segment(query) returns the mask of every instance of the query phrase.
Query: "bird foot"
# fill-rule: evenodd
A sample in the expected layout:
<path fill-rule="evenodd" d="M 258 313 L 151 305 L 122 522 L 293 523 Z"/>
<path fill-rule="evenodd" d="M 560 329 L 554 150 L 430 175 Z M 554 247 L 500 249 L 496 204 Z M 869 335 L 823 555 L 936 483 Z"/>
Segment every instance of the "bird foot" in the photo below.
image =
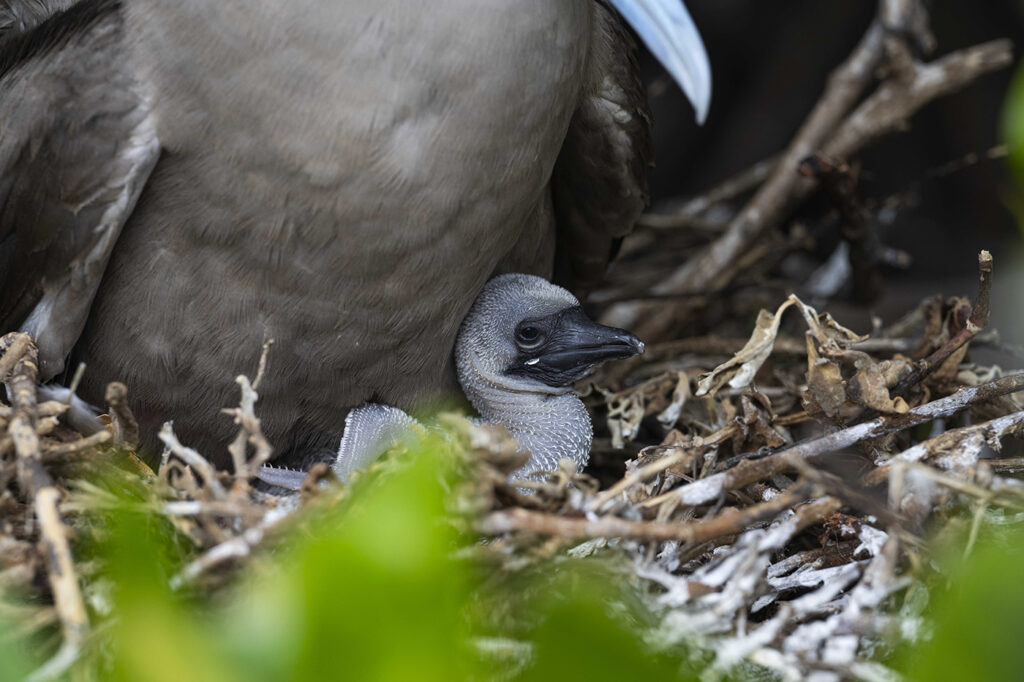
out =
<path fill-rule="evenodd" d="M 67 387 L 51 384 L 37 385 L 37 400 L 41 402 L 52 401 L 67 404 L 69 408 L 65 414 L 65 419 L 70 426 L 83 435 L 88 436 L 103 430 L 105 427 L 99 417 L 104 411 L 81 399 Z"/>
<path fill-rule="evenodd" d="M 301 490 L 303 482 L 307 476 L 307 472 L 285 468 L 274 467 L 269 465 L 263 465 L 257 477 L 260 480 L 267 484 L 292 491 L 297 491 Z"/>

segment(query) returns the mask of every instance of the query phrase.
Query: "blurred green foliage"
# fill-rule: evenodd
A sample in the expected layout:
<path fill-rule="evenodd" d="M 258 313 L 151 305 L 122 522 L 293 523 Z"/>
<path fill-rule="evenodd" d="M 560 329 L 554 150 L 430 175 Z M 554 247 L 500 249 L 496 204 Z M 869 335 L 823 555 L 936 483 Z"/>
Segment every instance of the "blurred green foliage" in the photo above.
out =
<path fill-rule="evenodd" d="M 16 633 L 18 629 L 17 623 L 6 615 L 0 617 L 0 680 L 22 680 L 32 671 L 34 667 L 30 658 L 25 650 L 24 641 L 10 636 L 1 636 L 5 633 Z"/>
<path fill-rule="evenodd" d="M 1024 534 L 1020 531 L 995 533 L 991 528 L 965 560 L 957 556 L 967 544 L 962 536 L 948 548 L 948 558 L 942 561 L 941 581 L 932 588 L 931 603 L 925 614 L 932 624 L 932 637 L 919 646 L 903 651 L 897 660 L 897 667 L 912 682 L 949 682 L 1008 681 L 1024 679 Z"/>
<path fill-rule="evenodd" d="M 98 644 L 72 675 L 77 679 L 196 681 L 341 679 L 393 681 L 622 679 L 688 679 L 678 659 L 651 654 L 641 641 L 636 624 L 646 617 L 638 601 L 622 591 L 626 581 L 597 560 L 560 560 L 506 577 L 459 552 L 477 539 L 458 531 L 444 505 L 457 480 L 442 448 L 433 448 L 359 481 L 340 507 L 258 561 L 239 582 L 212 595 L 172 592 L 169 580 L 187 559 L 170 524 L 158 516 L 141 512 L 136 500 L 121 510 L 96 515 L 103 539 L 92 551 L 107 567 L 116 614 L 100 631 Z M 4 656 L 3 677 L 20 678 L 31 666 Z"/>
<path fill-rule="evenodd" d="M 697 680 L 686 651 L 653 653 L 641 637 L 655 622 L 622 565 L 606 559 L 572 559 L 563 554 L 516 571 L 501 570 L 465 553 L 478 539 L 459 530 L 447 505 L 459 481 L 444 448 L 427 448 L 360 479 L 350 496 L 271 551 L 264 551 L 232 585 L 215 592 L 171 590 L 170 580 L 192 556 L 171 524 L 157 514 L 141 512 L 140 498 L 127 490 L 123 509 L 95 514 L 97 543 L 78 549 L 105 565 L 116 615 L 99 625 L 89 652 L 72 673 L 71 679 L 133 682 L 194 680 L 211 682 L 345 679 L 374 681 L 441 680 Z M 904 647 L 888 661 L 911 681 L 1016 680 L 1024 668 L 1024 535 L 985 533 L 967 561 L 940 561 L 927 617 L 933 637 L 913 647 Z M 27 655 L 28 644 L 0 636 L 0 679 L 19 679 L 42 662 Z M 962 537 L 950 546 L 952 556 L 964 551 Z"/>
<path fill-rule="evenodd" d="M 1015 176 L 1019 187 L 1024 187 L 1024 65 L 1018 69 L 1009 89 L 1004 107 L 1002 121 L 1002 137 L 1009 151 L 1010 164 Z"/>
<path fill-rule="evenodd" d="M 1003 201 L 1009 211 L 1015 216 L 1018 229 L 1024 234 L 1024 63 L 1018 69 L 1012 81 L 1003 106 L 1001 126 L 1001 137 L 1008 150 L 1009 162 L 1015 181 L 1015 190 L 1000 193 Z M 1015 254 L 1005 254 L 1015 259 L 1012 270 L 1019 279 L 1020 253 Z M 1004 265 L 1003 272 L 1007 271 Z"/>

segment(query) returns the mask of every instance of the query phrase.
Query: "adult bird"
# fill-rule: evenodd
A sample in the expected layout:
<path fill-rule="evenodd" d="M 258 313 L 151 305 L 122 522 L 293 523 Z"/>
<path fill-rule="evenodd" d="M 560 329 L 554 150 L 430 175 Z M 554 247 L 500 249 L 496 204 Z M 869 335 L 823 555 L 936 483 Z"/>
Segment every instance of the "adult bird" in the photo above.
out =
<path fill-rule="evenodd" d="M 592 286 L 644 205 L 649 138 L 647 108 L 624 18 L 674 76 L 704 118 L 710 95 L 710 74 L 701 40 L 680 0 L 295 0 L 273 4 L 230 0 L 81 0 L 76 3 L 7 0 L 0 13 L 0 237 L 0 329 L 24 329 L 38 340 L 43 378 L 58 377 L 68 363 L 87 362 L 82 394 L 97 404 L 108 380 L 125 381 L 149 447 L 162 420 L 173 419 L 181 439 L 216 456 L 234 428 L 214 413 L 235 401 L 234 376 L 254 369 L 264 339 L 276 339 L 260 394 L 263 429 L 281 451 L 335 447 L 347 410 L 366 401 L 411 408 L 455 385 L 451 351 L 459 324 L 483 285 L 496 272 L 522 272 L 550 276 L 579 293 Z M 40 7 L 57 9 L 39 24 Z"/>

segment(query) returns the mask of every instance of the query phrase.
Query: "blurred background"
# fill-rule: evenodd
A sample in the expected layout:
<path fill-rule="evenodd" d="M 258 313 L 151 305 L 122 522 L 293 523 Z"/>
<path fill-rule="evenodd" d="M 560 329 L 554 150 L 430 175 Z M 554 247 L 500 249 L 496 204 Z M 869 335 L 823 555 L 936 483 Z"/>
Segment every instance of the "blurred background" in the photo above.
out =
<path fill-rule="evenodd" d="M 869 206 L 896 205 L 891 221 L 878 228 L 883 242 L 911 258 L 907 268 L 887 268 L 884 295 L 869 305 L 850 305 L 849 295 L 828 301 L 828 309 L 862 331 L 868 331 L 872 313 L 890 322 L 929 295 L 975 295 L 978 251 L 984 248 L 993 252 L 996 264 L 993 324 L 1018 343 L 1024 340 L 1016 294 L 1023 284 L 1024 253 L 1018 217 L 1024 214 L 1024 205 L 1000 149 L 1003 112 L 1016 67 L 987 74 L 963 91 L 929 104 L 914 118 L 910 129 L 873 145 L 858 159 L 859 195 Z M 713 69 L 714 93 L 708 122 L 701 128 L 694 123 L 692 109 L 648 54 L 641 61 L 651 96 L 656 164 L 650 175 L 653 213 L 669 213 L 681 203 L 784 149 L 823 91 L 829 72 L 851 52 L 876 12 L 875 2 L 822 2 L 818 0 L 691 0 L 687 4 L 705 40 Z M 923 58 L 931 60 L 963 47 L 1004 37 L 1024 45 L 1024 4 L 1016 0 L 930 3 L 937 50 Z M 826 261 L 839 241 L 838 226 L 824 219 L 831 207 L 820 195 L 806 205 L 783 229 L 803 223 L 810 234 L 806 251 L 784 263 L 778 275 L 795 283 Z M 677 263 L 709 238 L 701 235 L 660 237 L 675 244 L 671 256 Z M 643 240 L 651 228 L 641 227 L 631 241 Z M 626 241 L 623 266 L 628 266 L 630 240 Z"/>

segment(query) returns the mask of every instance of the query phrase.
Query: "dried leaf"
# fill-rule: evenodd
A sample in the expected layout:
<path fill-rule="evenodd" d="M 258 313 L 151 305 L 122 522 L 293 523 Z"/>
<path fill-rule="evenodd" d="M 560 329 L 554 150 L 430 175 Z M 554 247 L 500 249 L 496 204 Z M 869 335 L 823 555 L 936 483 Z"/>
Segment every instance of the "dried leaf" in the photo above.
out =
<path fill-rule="evenodd" d="M 701 396 L 715 393 L 727 383 L 734 388 L 742 388 L 748 386 L 773 349 L 782 316 L 785 310 L 798 301 L 795 297 L 792 297 L 782 304 L 773 315 L 765 310 L 760 311 L 753 333 L 745 346 L 728 361 L 716 367 L 713 371 L 701 378 L 696 395 Z"/>
<path fill-rule="evenodd" d="M 679 372 L 677 382 L 673 392 L 671 402 L 657 417 L 658 421 L 667 428 L 673 427 L 678 420 L 684 406 L 687 401 L 692 395 L 689 377 L 685 372 Z"/>
<path fill-rule="evenodd" d="M 848 395 L 854 403 L 885 413 L 894 414 L 903 414 L 909 410 L 909 406 L 902 397 L 891 398 L 886 381 L 885 374 L 879 365 L 871 361 L 866 361 L 861 364 L 854 376 L 850 381 Z"/>
<path fill-rule="evenodd" d="M 632 440 L 638 432 L 640 423 L 645 415 L 645 406 L 643 396 L 643 387 L 636 388 L 638 389 L 623 393 L 615 394 L 602 390 L 606 398 L 608 411 L 607 422 L 613 447 L 618 449 L 624 447 L 624 443 Z"/>
<path fill-rule="evenodd" d="M 966 343 L 956 350 L 927 378 L 926 383 L 931 386 L 941 390 L 956 385 L 956 379 L 960 366 L 965 358 L 970 344 Z"/>
<path fill-rule="evenodd" d="M 777 310 L 773 316 L 764 310 L 760 311 L 754 332 L 745 346 L 732 358 L 702 378 L 698 385 L 697 396 L 714 393 L 727 383 L 734 388 L 747 387 L 773 350 L 782 315 L 787 308 L 796 305 L 800 310 L 808 326 L 810 334 L 824 355 L 834 352 L 843 352 L 853 344 L 866 340 L 867 336 L 859 335 L 840 325 L 828 314 L 819 315 L 813 307 L 807 305 L 793 294 Z"/>
<path fill-rule="evenodd" d="M 846 390 L 839 367 L 831 360 L 819 356 L 816 349 L 812 332 L 807 333 L 808 360 L 807 389 L 802 396 L 805 409 L 812 414 L 824 414 L 833 419 L 838 416 L 846 402 Z"/>
<path fill-rule="evenodd" d="M 886 387 L 891 388 L 895 386 L 906 376 L 912 371 L 914 367 L 913 363 L 902 355 L 897 355 L 893 359 L 880 362 L 877 366 L 883 375 Z"/>
<path fill-rule="evenodd" d="M 789 302 L 797 305 L 804 317 L 810 332 L 817 344 L 823 351 L 830 350 L 840 350 L 845 349 L 854 344 L 866 340 L 869 336 L 857 334 L 837 323 L 828 312 L 820 316 L 814 308 L 803 303 L 794 295 L 790 295 Z"/>
<path fill-rule="evenodd" d="M 781 436 L 771 425 L 772 414 L 769 406 L 766 410 L 767 399 L 761 393 L 741 396 L 742 415 L 736 419 L 743 437 L 739 439 L 734 439 L 734 450 L 738 452 L 756 449 L 766 446 L 774 448 L 782 445 L 786 442 Z"/>

